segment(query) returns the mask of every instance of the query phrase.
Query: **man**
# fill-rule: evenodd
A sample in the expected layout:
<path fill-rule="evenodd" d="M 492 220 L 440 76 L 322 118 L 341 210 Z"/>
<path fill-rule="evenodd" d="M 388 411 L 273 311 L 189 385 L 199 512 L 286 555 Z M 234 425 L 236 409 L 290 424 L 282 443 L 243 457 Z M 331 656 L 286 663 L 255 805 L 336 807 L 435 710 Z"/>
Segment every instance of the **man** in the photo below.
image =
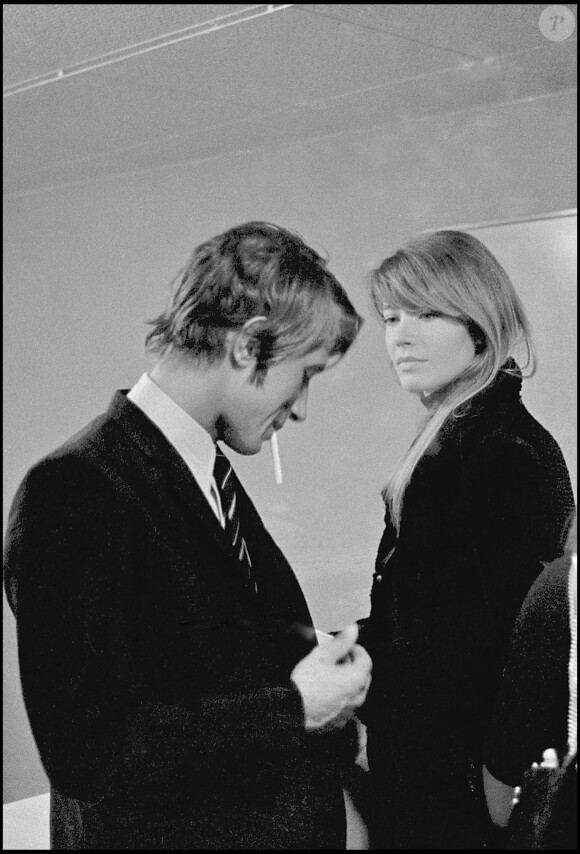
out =
<path fill-rule="evenodd" d="M 340 771 L 353 762 L 357 747 L 353 711 L 363 703 L 370 679 L 370 657 L 356 642 L 357 627 L 349 627 L 324 646 L 317 646 L 308 607 L 293 572 L 265 528 L 217 441 L 242 454 L 254 454 L 288 420 L 305 420 L 309 380 L 343 355 L 357 335 L 361 320 L 321 258 L 296 235 L 259 221 L 234 228 L 198 246 L 176 284 L 166 310 L 154 323 L 146 342 L 158 360 L 130 391 L 117 392 L 108 411 L 27 472 L 12 506 L 6 544 L 5 577 L 7 595 L 16 616 L 23 695 L 42 762 L 51 782 L 51 845 L 57 849 L 344 849 L 345 820 Z"/>

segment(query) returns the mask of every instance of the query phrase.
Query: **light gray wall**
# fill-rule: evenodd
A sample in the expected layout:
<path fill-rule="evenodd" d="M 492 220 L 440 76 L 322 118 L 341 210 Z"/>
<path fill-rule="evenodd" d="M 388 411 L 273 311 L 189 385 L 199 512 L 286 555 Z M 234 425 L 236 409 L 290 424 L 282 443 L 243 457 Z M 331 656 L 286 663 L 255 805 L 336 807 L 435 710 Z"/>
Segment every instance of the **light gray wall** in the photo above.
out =
<path fill-rule="evenodd" d="M 575 207 L 575 100 L 569 94 L 418 120 L 191 165 L 184 165 L 5 200 L 5 441 L 4 520 L 18 484 L 28 467 L 106 407 L 115 388 L 131 386 L 146 366 L 141 354 L 146 320 L 157 314 L 165 302 L 167 283 L 198 242 L 242 220 L 265 219 L 298 230 L 310 244 L 329 255 L 330 265 L 367 321 L 359 339 L 342 364 L 312 382 L 308 422 L 290 426 L 279 436 L 285 484 L 275 486 L 268 449 L 253 459 L 236 458 L 236 465 L 268 526 L 297 570 L 320 628 L 335 628 L 368 612 L 367 594 L 382 523 L 381 486 L 412 438 L 418 407 L 396 386 L 387 368 L 380 327 L 371 316 L 364 275 L 399 243 L 423 229 L 542 214 Z M 5 802 L 48 790 L 29 730 L 19 690 L 14 621 L 5 605 Z M 552 396 L 542 407 L 575 472 L 569 376 L 556 372 L 548 378 Z M 542 299 L 550 315 L 552 281 L 548 274 Z"/>

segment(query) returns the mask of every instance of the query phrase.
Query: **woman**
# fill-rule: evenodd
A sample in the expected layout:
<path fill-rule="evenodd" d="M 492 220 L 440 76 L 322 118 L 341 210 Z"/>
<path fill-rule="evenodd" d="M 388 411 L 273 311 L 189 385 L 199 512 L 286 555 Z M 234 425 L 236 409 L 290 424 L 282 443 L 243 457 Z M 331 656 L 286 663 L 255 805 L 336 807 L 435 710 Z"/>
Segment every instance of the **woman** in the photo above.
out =
<path fill-rule="evenodd" d="M 442 231 L 421 237 L 385 260 L 372 275 L 372 298 L 384 322 L 387 351 L 402 389 L 418 396 L 427 409 L 425 421 L 397 472 L 385 487 L 386 526 L 379 548 L 371 594 L 371 612 L 360 637 L 373 658 L 373 680 L 362 717 L 368 728 L 368 757 L 375 802 L 371 841 L 373 849 L 418 850 L 473 850 L 493 846 L 493 827 L 485 805 L 482 777 L 484 733 L 501 674 L 502 660 L 520 605 L 544 563 L 561 555 L 574 505 L 570 480 L 561 451 L 552 436 L 528 413 L 520 398 L 523 371 L 513 357 L 523 353 L 522 367 L 531 376 L 535 368 L 529 325 L 521 303 L 505 271 L 485 246 L 471 235 L 455 231 Z"/>

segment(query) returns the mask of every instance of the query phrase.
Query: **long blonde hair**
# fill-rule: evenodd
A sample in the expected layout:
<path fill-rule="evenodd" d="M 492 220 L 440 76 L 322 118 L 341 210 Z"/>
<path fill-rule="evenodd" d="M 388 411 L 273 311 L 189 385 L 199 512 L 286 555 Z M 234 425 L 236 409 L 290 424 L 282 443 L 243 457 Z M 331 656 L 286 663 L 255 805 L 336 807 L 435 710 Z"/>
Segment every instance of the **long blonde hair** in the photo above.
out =
<path fill-rule="evenodd" d="M 506 272 L 491 252 L 478 239 L 465 232 L 443 230 L 419 237 L 384 260 L 371 274 L 371 293 L 375 307 L 381 316 L 384 306 L 410 312 L 434 311 L 464 321 L 475 345 L 475 357 L 467 369 L 445 387 L 422 399 L 428 410 L 426 418 L 400 466 L 382 492 L 398 531 L 400 527 L 404 495 L 416 467 L 449 418 L 461 416 L 468 401 L 492 383 L 500 370 L 520 374 L 519 356 L 524 355 L 522 368 L 529 377 L 535 372 L 536 364 L 529 324 L 522 304 Z M 505 363 L 512 356 L 519 363 L 506 368 Z"/>

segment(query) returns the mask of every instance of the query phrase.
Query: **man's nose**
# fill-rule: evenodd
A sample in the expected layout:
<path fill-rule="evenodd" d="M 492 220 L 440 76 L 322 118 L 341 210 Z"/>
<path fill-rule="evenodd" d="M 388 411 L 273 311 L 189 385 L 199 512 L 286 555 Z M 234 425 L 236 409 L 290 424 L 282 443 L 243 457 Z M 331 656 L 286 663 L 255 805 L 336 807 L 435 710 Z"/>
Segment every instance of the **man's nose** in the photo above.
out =
<path fill-rule="evenodd" d="M 295 421 L 303 421 L 306 419 L 307 413 L 308 387 L 304 387 L 292 405 L 290 411 L 290 417 Z"/>

